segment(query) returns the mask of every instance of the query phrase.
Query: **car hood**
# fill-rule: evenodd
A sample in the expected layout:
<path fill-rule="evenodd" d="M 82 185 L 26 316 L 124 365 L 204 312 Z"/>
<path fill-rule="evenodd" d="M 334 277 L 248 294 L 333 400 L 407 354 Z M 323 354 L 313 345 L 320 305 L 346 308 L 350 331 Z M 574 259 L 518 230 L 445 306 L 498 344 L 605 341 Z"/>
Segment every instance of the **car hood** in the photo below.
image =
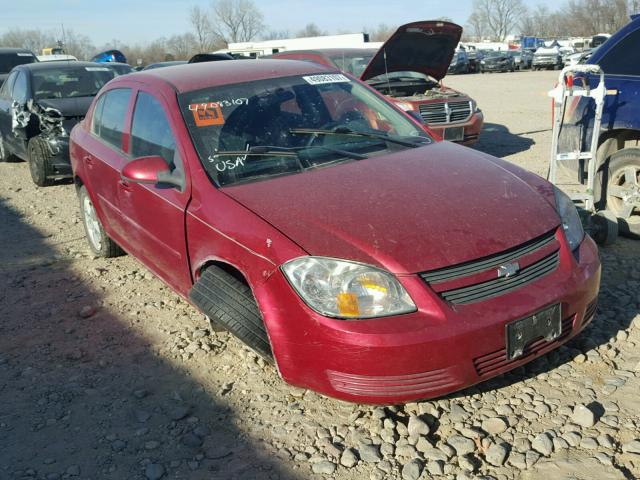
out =
<path fill-rule="evenodd" d="M 500 165 L 498 160 L 476 151 L 446 142 L 440 142 L 428 146 L 274 179 L 223 188 L 222 191 L 270 223 L 311 255 L 348 259 L 378 266 L 395 273 L 416 273 L 470 261 L 506 250 L 550 231 L 560 224 L 555 209 L 544 196 L 509 169 Z"/>
<path fill-rule="evenodd" d="M 63 98 L 45 99 L 35 101 L 43 107 L 53 108 L 61 112 L 64 117 L 83 117 L 85 116 L 94 97 L 92 95 L 87 97 Z"/>
<path fill-rule="evenodd" d="M 382 75 L 388 72 L 409 71 L 415 71 L 432 77 L 439 81 L 444 78 L 462 34 L 462 27 L 453 23 L 442 21 L 420 21 L 401 26 L 383 45 L 370 62 L 361 76 L 362 81 Z"/>

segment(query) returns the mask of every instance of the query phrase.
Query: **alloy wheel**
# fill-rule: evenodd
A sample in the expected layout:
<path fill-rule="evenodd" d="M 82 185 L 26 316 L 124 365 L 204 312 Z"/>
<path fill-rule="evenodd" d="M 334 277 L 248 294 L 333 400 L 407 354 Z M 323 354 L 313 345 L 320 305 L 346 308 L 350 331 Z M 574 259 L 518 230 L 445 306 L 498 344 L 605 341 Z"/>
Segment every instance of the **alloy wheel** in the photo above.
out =
<path fill-rule="evenodd" d="M 96 251 L 100 251 L 102 246 L 101 233 L 101 227 L 94 207 L 89 197 L 85 195 L 83 199 L 83 216 L 86 227 L 86 230 L 91 244 Z"/>
<path fill-rule="evenodd" d="M 626 219 L 632 216 L 634 212 L 640 213 L 640 166 L 632 165 L 628 165 L 614 172 L 613 173 L 607 186 L 607 205 L 618 217 Z"/>

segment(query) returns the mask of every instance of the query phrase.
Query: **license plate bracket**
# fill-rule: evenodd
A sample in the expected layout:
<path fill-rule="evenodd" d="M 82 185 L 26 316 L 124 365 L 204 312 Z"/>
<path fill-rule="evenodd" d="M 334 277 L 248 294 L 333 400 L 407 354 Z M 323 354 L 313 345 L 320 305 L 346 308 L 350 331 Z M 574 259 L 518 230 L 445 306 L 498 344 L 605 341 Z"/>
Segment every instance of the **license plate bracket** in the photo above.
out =
<path fill-rule="evenodd" d="M 444 129 L 444 140 L 451 141 L 460 141 L 464 139 L 464 127 L 452 127 Z"/>
<path fill-rule="evenodd" d="M 507 360 L 512 360 L 522 356 L 527 345 L 536 340 L 542 338 L 549 342 L 559 338 L 562 332 L 561 311 L 561 305 L 558 304 L 538 312 L 528 317 L 517 320 L 506 325 L 506 344 Z"/>

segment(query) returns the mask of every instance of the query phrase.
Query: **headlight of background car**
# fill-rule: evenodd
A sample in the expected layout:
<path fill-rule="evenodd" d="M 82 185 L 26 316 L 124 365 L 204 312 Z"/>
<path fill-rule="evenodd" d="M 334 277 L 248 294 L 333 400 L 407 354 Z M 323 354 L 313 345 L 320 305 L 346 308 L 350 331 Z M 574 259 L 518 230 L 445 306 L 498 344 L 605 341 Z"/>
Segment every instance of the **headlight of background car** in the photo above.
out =
<path fill-rule="evenodd" d="M 574 250 L 580 245 L 584 237 L 584 231 L 581 220 L 574 203 L 569 196 L 556 187 L 554 187 L 554 194 L 558 213 L 561 219 L 564 232 L 571 249 Z"/>
<path fill-rule="evenodd" d="M 374 267 L 352 262 L 323 257 L 302 257 L 286 263 L 282 266 L 283 272 L 296 291 L 309 307 L 325 316 L 349 319 L 362 319 L 388 316 L 416 311 L 415 305 L 403 287 L 392 274 Z"/>

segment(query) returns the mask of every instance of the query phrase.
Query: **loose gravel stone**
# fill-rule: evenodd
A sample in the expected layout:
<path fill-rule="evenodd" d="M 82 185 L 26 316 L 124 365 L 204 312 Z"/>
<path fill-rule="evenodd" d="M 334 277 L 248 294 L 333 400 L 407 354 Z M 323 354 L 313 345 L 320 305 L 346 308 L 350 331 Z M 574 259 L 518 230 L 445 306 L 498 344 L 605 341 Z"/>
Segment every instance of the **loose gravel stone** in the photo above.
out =
<path fill-rule="evenodd" d="M 593 411 L 583 404 L 579 404 L 575 406 L 571 419 L 574 423 L 583 427 L 588 428 L 593 427 L 597 420 L 595 413 Z"/>
<path fill-rule="evenodd" d="M 336 466 L 334 463 L 328 460 L 323 460 L 312 465 L 312 470 L 314 473 L 326 475 L 331 475 L 335 472 Z"/>
<path fill-rule="evenodd" d="M 151 463 L 146 466 L 145 475 L 148 480 L 158 480 L 163 477 L 165 473 L 165 469 L 163 465 Z"/>
<path fill-rule="evenodd" d="M 508 445 L 501 443 L 493 444 L 487 451 L 485 455 L 486 461 L 492 465 L 497 466 L 502 466 L 505 462 L 507 458 L 509 451 Z"/>
<path fill-rule="evenodd" d="M 498 417 L 495 417 L 486 419 L 482 423 L 482 429 L 488 433 L 492 435 L 496 435 L 500 434 L 504 432 L 509 428 L 508 424 L 504 418 Z"/>
<path fill-rule="evenodd" d="M 346 448 L 343 452 L 340 458 L 340 464 L 347 468 L 352 468 L 357 464 L 358 460 L 357 456 L 352 448 Z"/>
<path fill-rule="evenodd" d="M 425 421 L 420 418 L 416 416 L 410 416 L 408 424 L 408 432 L 409 436 L 414 437 L 421 435 L 425 435 L 425 436 L 429 435 L 430 431 L 430 427 Z"/>
<path fill-rule="evenodd" d="M 422 462 L 417 459 L 413 459 L 404 465 L 401 472 L 403 480 L 418 480 L 422 472 L 423 466 Z"/>
<path fill-rule="evenodd" d="M 454 435 L 448 438 L 447 442 L 456 452 L 458 456 L 469 454 L 474 452 L 476 447 L 474 441 L 460 435 Z"/>
<path fill-rule="evenodd" d="M 372 444 L 366 445 L 361 445 L 359 449 L 359 453 L 360 457 L 364 462 L 371 463 L 376 463 L 382 460 L 382 456 L 380 452 L 380 447 Z"/>
<path fill-rule="evenodd" d="M 640 454 L 640 439 L 637 439 L 626 443 L 622 445 L 622 451 L 626 453 Z"/>
<path fill-rule="evenodd" d="M 532 444 L 532 448 L 536 451 L 545 456 L 549 456 L 553 451 L 553 442 L 551 436 L 546 432 L 539 435 L 533 440 Z"/>

